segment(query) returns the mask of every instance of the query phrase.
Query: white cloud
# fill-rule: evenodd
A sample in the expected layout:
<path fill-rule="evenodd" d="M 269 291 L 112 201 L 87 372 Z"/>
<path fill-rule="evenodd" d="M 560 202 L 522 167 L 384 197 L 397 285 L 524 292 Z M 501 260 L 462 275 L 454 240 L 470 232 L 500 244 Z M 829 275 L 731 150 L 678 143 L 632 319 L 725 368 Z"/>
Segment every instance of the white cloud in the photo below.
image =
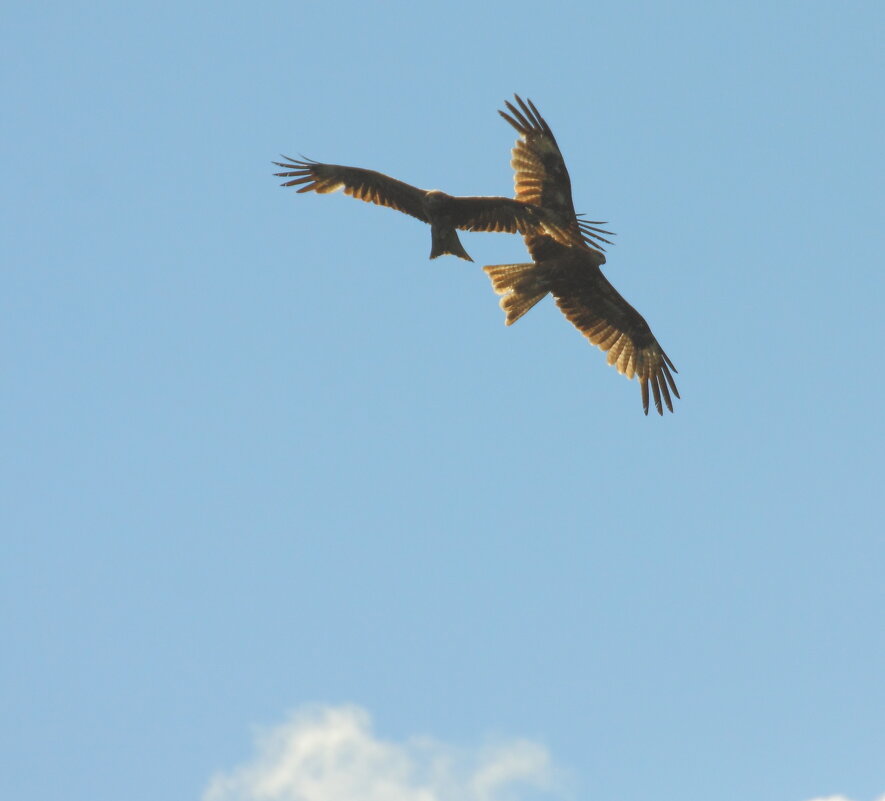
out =
<path fill-rule="evenodd" d="M 289 721 L 258 736 L 254 758 L 230 772 L 212 777 L 202 801 L 512 801 L 530 790 L 552 790 L 552 765 L 546 748 L 529 740 L 515 740 L 466 750 L 424 737 L 397 743 L 381 740 L 372 732 L 370 715 L 357 706 L 315 708 L 295 713 Z"/>
<path fill-rule="evenodd" d="M 845 796 L 839 795 L 832 795 L 830 796 L 822 797 L 818 797 L 808 800 L 811 801 L 853 801 Z M 876 801 L 885 801 L 885 795 L 881 795 Z"/>

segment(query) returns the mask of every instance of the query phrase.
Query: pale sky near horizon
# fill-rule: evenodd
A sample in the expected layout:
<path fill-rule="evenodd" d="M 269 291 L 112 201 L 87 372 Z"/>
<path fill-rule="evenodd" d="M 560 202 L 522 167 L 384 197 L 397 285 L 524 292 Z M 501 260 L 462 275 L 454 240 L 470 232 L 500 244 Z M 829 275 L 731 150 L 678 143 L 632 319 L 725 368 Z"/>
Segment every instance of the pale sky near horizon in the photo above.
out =
<path fill-rule="evenodd" d="M 874 360 L 883 338 L 883 6 L 879 3 L 551 3 L 515 3 L 265 3 L 237 8 L 207 3 L 11 3 L 0 27 L 3 164 L 0 439 L 0 797 L 18 801 L 127 799 L 342 801 L 363 788 L 368 801 L 427 801 L 678 798 L 682 801 L 873 801 L 885 793 L 885 658 L 881 400 L 885 382 Z M 576 208 L 618 232 L 604 272 L 646 319 L 679 370 L 675 414 L 642 416 L 639 393 L 546 300 L 508 329 L 481 265 L 528 260 L 519 236 L 461 233 L 475 265 L 448 256 L 429 262 L 430 229 L 409 217 L 338 195 L 297 194 L 271 175 L 280 153 L 379 170 L 414 184 L 458 194 L 512 194 L 512 129 L 496 113 L 515 92 L 533 99 L 555 133 L 570 171 Z"/>

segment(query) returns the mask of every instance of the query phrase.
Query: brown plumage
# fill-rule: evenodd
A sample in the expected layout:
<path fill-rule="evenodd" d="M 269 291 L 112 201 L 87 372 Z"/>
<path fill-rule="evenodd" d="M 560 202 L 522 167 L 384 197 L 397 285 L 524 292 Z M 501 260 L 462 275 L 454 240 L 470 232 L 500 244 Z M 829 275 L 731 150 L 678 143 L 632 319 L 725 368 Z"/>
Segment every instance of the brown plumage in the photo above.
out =
<path fill-rule="evenodd" d="M 320 163 L 310 160 L 295 160 L 285 156 L 286 162 L 272 162 L 286 171 L 274 174 L 289 179 L 282 186 L 300 186 L 298 192 L 330 193 L 339 189 L 358 199 L 397 210 L 431 225 L 432 245 L 430 258 L 451 254 L 472 261 L 459 240 L 456 229 L 489 232 L 528 233 L 533 232 L 544 233 L 556 241 L 568 244 L 580 240 L 580 234 L 570 230 L 568 225 L 560 226 L 555 215 L 522 200 L 500 197 L 456 197 L 437 190 L 423 190 L 378 172 L 360 168 Z"/>
<path fill-rule="evenodd" d="M 534 261 L 525 264 L 493 265 L 484 267 L 501 299 L 500 304 L 506 315 L 506 325 L 512 324 L 550 292 L 560 309 L 587 339 L 607 353 L 607 361 L 628 378 L 636 377 L 640 384 L 644 413 L 648 414 L 650 384 L 657 412 L 663 414 L 663 403 L 672 412 L 671 390 L 678 399 L 679 395 L 672 373 L 677 370 L 652 333 L 645 319 L 615 289 L 599 269 L 607 259 L 594 244 L 603 239 L 597 234 L 609 232 L 593 227 L 596 223 L 580 220 L 574 211 L 569 175 L 562 156 L 551 130 L 532 103 L 515 96 L 519 109 L 507 101 L 508 112 L 499 112 L 521 135 L 511 153 L 517 199 L 542 207 L 553 215 L 556 223 L 572 233 L 579 231 L 584 239 L 580 244 L 564 245 L 543 234 L 530 232 L 523 237 Z"/>

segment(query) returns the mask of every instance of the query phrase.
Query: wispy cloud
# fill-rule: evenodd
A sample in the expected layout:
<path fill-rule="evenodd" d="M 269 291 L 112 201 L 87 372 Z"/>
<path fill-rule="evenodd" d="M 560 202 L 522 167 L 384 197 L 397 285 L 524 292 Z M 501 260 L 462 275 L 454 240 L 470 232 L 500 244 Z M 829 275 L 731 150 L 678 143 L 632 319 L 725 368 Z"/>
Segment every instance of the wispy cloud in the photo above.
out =
<path fill-rule="evenodd" d="M 538 790 L 553 790 L 551 759 L 543 745 L 527 740 L 514 740 L 470 749 L 460 748 L 421 736 L 398 742 L 384 741 L 373 733 L 369 714 L 357 706 L 313 708 L 296 713 L 287 722 L 256 737 L 256 753 L 251 760 L 228 773 L 213 776 L 203 796 L 204 801 L 404 801 L 513 801 L 528 794 L 536 796 Z"/>
<path fill-rule="evenodd" d="M 832 795 L 830 796 L 826 796 L 816 797 L 807 801 L 853 801 L 846 796 L 840 795 Z M 885 801 L 885 795 L 877 797 L 876 801 Z"/>

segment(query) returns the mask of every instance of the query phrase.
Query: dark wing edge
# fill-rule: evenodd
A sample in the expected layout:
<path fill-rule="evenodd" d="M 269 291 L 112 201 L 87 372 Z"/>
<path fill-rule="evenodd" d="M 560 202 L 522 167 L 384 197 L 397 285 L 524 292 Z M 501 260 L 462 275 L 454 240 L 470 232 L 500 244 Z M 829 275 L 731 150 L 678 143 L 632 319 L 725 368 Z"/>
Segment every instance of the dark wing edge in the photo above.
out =
<path fill-rule="evenodd" d="M 536 135 L 549 137 L 551 144 L 558 150 L 558 146 L 551 129 L 530 99 L 526 102 L 517 94 L 513 95 L 519 106 L 518 110 L 510 101 L 504 101 L 509 113 L 499 110 L 499 114 L 513 126 L 518 132 L 524 136 Z"/>
<path fill-rule="evenodd" d="M 426 195 L 425 191 L 381 173 L 361 168 L 321 163 L 308 159 L 293 159 L 287 156 L 281 156 L 286 162 L 272 162 L 285 170 L 274 176 L 292 179 L 281 183 L 285 187 L 299 186 L 298 193 L 313 191 L 323 194 L 343 189 L 344 193 L 362 201 L 388 207 L 414 217 L 425 222 L 429 222 L 422 203 Z"/>
<path fill-rule="evenodd" d="M 601 243 L 612 245 L 616 243 L 599 235 L 604 234 L 611 236 L 616 236 L 616 233 L 596 226 L 608 224 L 604 221 L 593 221 L 581 219 L 582 213 L 576 213 L 577 224 L 581 234 L 583 243 L 593 248 L 601 250 L 605 250 Z"/>

